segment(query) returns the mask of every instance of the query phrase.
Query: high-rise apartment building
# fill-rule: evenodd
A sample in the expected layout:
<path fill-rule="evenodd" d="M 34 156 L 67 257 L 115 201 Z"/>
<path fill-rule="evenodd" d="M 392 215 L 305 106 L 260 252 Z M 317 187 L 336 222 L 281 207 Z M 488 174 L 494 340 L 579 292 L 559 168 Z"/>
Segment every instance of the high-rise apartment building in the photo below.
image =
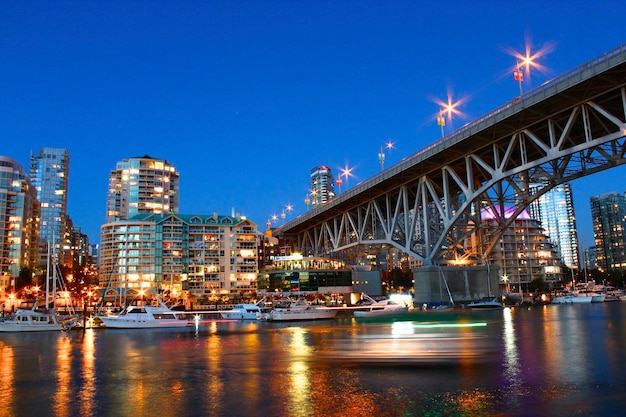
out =
<path fill-rule="evenodd" d="M 511 225 L 502 231 L 499 244 L 494 247 L 489 255 L 489 261 L 500 266 L 500 271 L 503 281 L 507 282 L 510 290 L 517 292 L 526 291 L 530 283 L 534 280 L 541 279 L 548 285 L 553 285 L 563 279 L 561 267 L 561 260 L 555 247 L 544 233 L 541 225 L 538 220 L 531 218 L 528 212 L 524 210 Z M 490 235 L 499 232 L 499 227 L 489 210 L 485 210 L 482 217 L 485 226 L 484 233 Z M 514 209 L 506 209 L 505 217 L 509 218 Z"/>
<path fill-rule="evenodd" d="M 310 173 L 311 183 L 311 204 L 315 207 L 324 204 L 335 196 L 334 183 L 334 179 L 332 175 L 332 169 L 322 165 L 311 169 Z"/>
<path fill-rule="evenodd" d="M 594 238 L 596 249 L 596 261 L 598 269 L 605 272 L 614 269 L 623 269 L 626 265 L 626 197 L 622 194 L 611 192 L 596 196 L 592 196 L 590 200 L 594 234 Z"/>
<path fill-rule="evenodd" d="M 179 204 L 179 175 L 174 166 L 165 160 L 157 159 L 147 156 L 129 158 L 118 162 L 115 169 L 110 174 L 106 213 L 106 223 L 122 220 L 127 220 L 138 214 L 178 213 Z"/>
<path fill-rule="evenodd" d="M 177 299 L 186 298 L 201 304 L 212 297 L 233 298 L 255 294 L 257 290 L 258 263 L 258 234 L 256 224 L 242 217 L 214 215 L 140 214 L 128 220 L 116 221 L 102 225 L 100 253 L 100 286 L 105 289 L 106 298 L 110 301 L 117 296 L 133 297 L 142 293 L 168 295 Z"/>
<path fill-rule="evenodd" d="M 557 186 L 541 196 L 530 205 L 528 209 L 532 218 L 539 220 L 546 234 L 559 251 L 562 262 L 568 267 L 574 269 L 578 269 L 580 265 L 578 246 L 577 231 L 571 187 L 569 183 L 565 183 Z"/>
<path fill-rule="evenodd" d="M 36 189 L 32 186 L 30 178 L 25 172 L 23 167 L 13 159 L 0 155 L 0 292 L 5 292 L 11 289 L 15 289 L 15 280 L 19 275 L 20 269 L 25 268 L 33 269 L 36 267 L 38 246 L 39 218 L 39 206 Z"/>
<path fill-rule="evenodd" d="M 66 224 L 67 216 L 68 185 L 69 175 L 69 153 L 67 149 L 45 147 L 36 154 L 31 153 L 30 162 L 30 175 L 32 183 L 37 191 L 37 196 L 41 207 L 40 212 L 40 239 L 43 244 L 40 250 L 40 264 L 45 265 L 47 253 L 47 246 L 52 244 L 51 251 L 59 256 L 60 262 L 66 265 L 71 265 L 71 246 L 70 239 L 71 231 Z"/>

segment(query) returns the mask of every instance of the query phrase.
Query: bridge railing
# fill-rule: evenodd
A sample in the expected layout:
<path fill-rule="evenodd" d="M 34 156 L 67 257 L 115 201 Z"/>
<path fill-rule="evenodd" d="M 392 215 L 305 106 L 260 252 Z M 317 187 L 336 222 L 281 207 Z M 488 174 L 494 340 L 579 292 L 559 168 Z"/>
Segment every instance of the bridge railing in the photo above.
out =
<path fill-rule="evenodd" d="M 626 43 L 595 58 L 539 86 L 534 88 L 486 114 L 464 125 L 435 142 L 394 164 L 385 170 L 357 184 L 343 193 L 338 195 L 326 205 L 316 207 L 288 223 L 298 223 L 298 219 L 304 220 L 313 217 L 335 203 L 346 200 L 352 196 L 366 190 L 401 171 L 444 149 L 449 145 L 457 142 L 468 136 L 470 131 L 477 129 L 479 125 L 490 121 L 494 122 L 495 116 L 507 110 L 514 112 L 521 110 L 527 105 L 543 99 L 547 96 L 556 92 L 558 86 L 569 87 L 583 80 L 588 76 L 596 74 L 599 66 L 603 70 L 610 66 L 612 58 L 620 58 L 615 60 L 614 65 L 626 60 Z"/>

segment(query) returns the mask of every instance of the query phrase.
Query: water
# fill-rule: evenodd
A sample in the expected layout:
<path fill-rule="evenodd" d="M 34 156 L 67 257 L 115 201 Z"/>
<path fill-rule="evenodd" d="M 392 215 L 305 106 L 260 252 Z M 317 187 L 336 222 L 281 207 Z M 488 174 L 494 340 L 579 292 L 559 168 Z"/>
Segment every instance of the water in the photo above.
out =
<path fill-rule="evenodd" d="M 413 320 L 361 322 L 348 318 L 327 322 L 292 323 L 288 324 L 230 322 L 203 324 L 196 328 L 132 330 L 100 329 L 78 330 L 62 333 L 0 334 L 0 417 L 7 416 L 180 416 L 622 416 L 626 410 L 626 321 L 626 302 L 583 305 L 557 305 L 528 309 L 518 308 L 501 311 L 456 315 L 412 315 Z M 449 327 L 460 321 L 472 327 Z M 398 361 L 396 355 L 405 355 L 407 361 Z"/>

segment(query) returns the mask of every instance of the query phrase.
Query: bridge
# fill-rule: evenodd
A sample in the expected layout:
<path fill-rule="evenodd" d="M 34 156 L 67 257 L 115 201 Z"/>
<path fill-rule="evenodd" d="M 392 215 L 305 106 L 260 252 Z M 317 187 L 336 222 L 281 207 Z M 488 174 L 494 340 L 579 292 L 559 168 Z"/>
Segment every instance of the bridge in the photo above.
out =
<path fill-rule="evenodd" d="M 294 248 L 306 256 L 328 256 L 341 252 L 376 250 L 384 246 L 392 246 L 421 261 L 425 265 L 482 264 L 499 239 L 499 233 L 481 234 L 482 217 L 487 211 L 496 221 L 500 232 L 509 226 L 530 203 L 557 185 L 626 163 L 625 152 L 626 120 L 626 43 L 522 95 L 455 131 L 438 141 L 340 194 L 326 204 L 318 206 L 278 228 L 274 235 L 291 242 Z"/>

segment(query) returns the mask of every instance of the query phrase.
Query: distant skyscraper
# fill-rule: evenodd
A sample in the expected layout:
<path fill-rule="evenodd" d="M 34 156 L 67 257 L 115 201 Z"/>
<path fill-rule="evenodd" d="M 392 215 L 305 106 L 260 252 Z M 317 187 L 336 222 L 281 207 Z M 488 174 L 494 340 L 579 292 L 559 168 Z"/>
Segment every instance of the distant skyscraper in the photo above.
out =
<path fill-rule="evenodd" d="M 319 205 L 324 204 L 335 196 L 334 185 L 334 180 L 331 168 L 324 166 L 319 166 L 311 169 L 310 178 L 311 176 L 311 202 L 314 207 Z"/>
<path fill-rule="evenodd" d="M 603 271 L 609 271 L 613 269 L 621 269 L 626 267 L 626 234 L 625 230 L 626 226 L 626 197 L 622 194 L 611 192 L 596 196 L 590 197 L 591 211 L 593 222 L 594 238 L 596 249 L 596 260 L 598 268 Z"/>
<path fill-rule="evenodd" d="M 571 187 L 569 183 L 565 183 L 557 186 L 541 196 L 530 205 L 528 209 L 532 218 L 539 220 L 546 234 L 559 251 L 562 262 L 569 268 L 578 269 L 580 264 L 579 259 L 576 222 Z"/>
<path fill-rule="evenodd" d="M 33 185 L 36 189 L 41 208 L 40 219 L 40 239 L 45 244 L 52 244 L 52 251 L 61 256 L 61 262 L 64 263 L 64 251 L 69 252 L 70 231 L 66 226 L 69 170 L 69 153 L 67 149 L 57 148 L 42 148 L 37 155 L 31 153 L 30 162 L 30 174 Z M 43 249 L 44 253 L 40 254 L 40 259 L 45 261 L 47 249 Z"/>
<path fill-rule="evenodd" d="M 115 169 L 111 171 L 107 201 L 106 223 L 122 220 L 126 220 L 138 214 L 178 213 L 179 205 L 179 175 L 174 166 L 165 160 L 157 159 L 147 156 L 129 158 L 117 163 Z"/>
<path fill-rule="evenodd" d="M 23 167 L 9 157 L 0 156 L 0 292 L 6 291 L 10 288 L 15 288 L 15 278 L 19 275 L 20 269 L 26 268 L 34 269 L 37 261 L 39 204 L 37 200 L 37 193 Z"/>

